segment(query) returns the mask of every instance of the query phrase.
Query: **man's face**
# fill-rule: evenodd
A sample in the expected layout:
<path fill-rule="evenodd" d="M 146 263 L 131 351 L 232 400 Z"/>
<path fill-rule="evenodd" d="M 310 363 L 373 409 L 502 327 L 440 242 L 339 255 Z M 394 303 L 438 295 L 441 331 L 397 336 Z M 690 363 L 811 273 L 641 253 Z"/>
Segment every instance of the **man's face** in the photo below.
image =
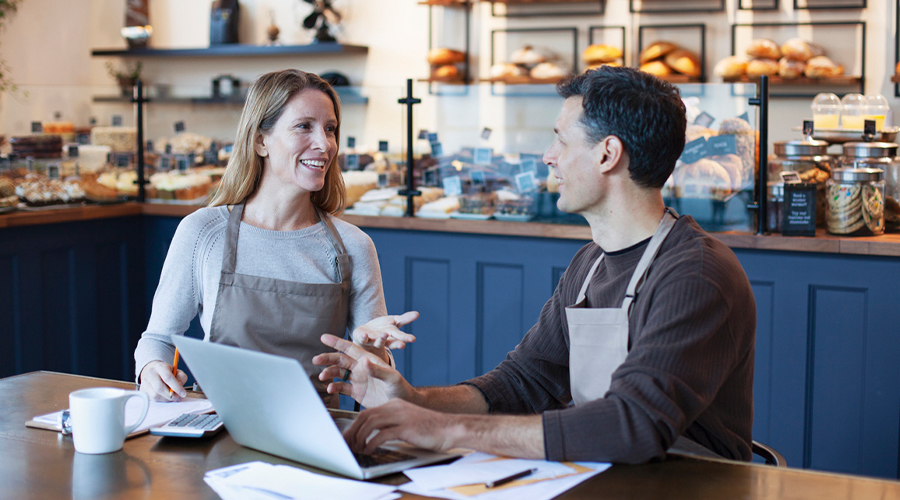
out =
<path fill-rule="evenodd" d="M 605 140 L 592 146 L 584 128 L 580 121 L 583 112 L 581 96 L 574 96 L 566 99 L 555 125 L 556 139 L 544 156 L 543 161 L 553 169 L 553 173 L 559 182 L 559 199 L 556 205 L 561 211 L 580 214 L 598 207 L 602 198 L 601 179 L 599 165 L 602 158 L 601 150 Z"/>

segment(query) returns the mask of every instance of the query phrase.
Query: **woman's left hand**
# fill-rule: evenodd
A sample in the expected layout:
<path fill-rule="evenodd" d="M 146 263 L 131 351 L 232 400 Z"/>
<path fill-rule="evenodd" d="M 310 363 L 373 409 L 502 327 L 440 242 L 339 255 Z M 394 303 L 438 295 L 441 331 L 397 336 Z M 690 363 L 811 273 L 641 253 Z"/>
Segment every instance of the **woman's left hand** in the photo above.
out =
<path fill-rule="evenodd" d="M 416 340 L 415 336 L 402 332 L 399 328 L 408 324 L 418 318 L 418 312 L 411 311 L 400 315 L 389 315 L 374 319 L 363 325 L 356 328 L 352 333 L 352 339 L 355 344 L 365 347 L 373 347 L 377 349 L 384 347 L 392 349 L 403 349 L 407 343 L 411 343 Z"/>

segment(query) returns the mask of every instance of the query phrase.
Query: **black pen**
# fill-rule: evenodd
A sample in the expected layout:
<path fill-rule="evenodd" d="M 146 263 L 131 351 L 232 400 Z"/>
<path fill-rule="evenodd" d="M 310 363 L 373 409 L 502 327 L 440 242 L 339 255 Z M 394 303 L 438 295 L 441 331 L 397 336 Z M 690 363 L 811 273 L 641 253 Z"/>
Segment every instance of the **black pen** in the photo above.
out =
<path fill-rule="evenodd" d="M 485 483 L 486 488 L 492 488 L 500 486 L 508 483 L 520 478 L 528 476 L 537 471 L 538 469 L 534 468 L 519 472 L 503 478 Z"/>

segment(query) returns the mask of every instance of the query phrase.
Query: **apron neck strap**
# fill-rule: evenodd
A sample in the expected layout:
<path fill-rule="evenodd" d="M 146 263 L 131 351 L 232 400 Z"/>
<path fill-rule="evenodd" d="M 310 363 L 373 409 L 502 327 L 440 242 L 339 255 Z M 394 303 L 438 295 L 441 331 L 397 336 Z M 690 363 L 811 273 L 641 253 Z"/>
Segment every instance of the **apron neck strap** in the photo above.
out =
<path fill-rule="evenodd" d="M 241 220 L 245 202 L 241 202 L 233 206 L 229 216 L 226 229 L 226 237 L 222 265 L 222 273 L 234 274 L 236 259 L 237 246 Z"/>
<path fill-rule="evenodd" d="M 623 302 L 622 308 L 627 310 L 630 317 L 631 306 L 643 282 L 650 265 L 658 253 L 665 239 L 670 232 L 678 218 L 677 212 L 667 207 L 664 215 L 642 256 L 631 278 L 626 290 L 626 296 Z"/>
<path fill-rule="evenodd" d="M 585 280 L 584 281 L 577 298 L 574 304 L 579 304 L 585 299 L 586 295 L 586 291 L 591 280 L 596 270 L 599 266 L 603 259 L 604 255 L 602 252 L 601 254 L 596 260 L 590 269 Z"/>
<path fill-rule="evenodd" d="M 337 255 L 347 254 L 342 240 L 332 222 L 328 217 L 327 214 L 318 207 L 314 205 L 314 207 L 320 219 L 326 230 L 327 235 L 334 248 Z"/>

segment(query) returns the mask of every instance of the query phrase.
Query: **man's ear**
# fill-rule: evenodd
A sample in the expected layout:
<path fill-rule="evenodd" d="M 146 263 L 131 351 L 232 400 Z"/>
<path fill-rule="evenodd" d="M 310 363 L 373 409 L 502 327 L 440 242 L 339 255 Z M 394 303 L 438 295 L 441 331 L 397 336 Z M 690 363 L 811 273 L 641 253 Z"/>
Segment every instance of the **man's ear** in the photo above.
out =
<path fill-rule="evenodd" d="M 595 145 L 598 161 L 598 165 L 602 173 L 609 173 L 621 163 L 625 155 L 624 146 L 621 140 L 615 136 L 611 135 L 606 137 Z"/>
<path fill-rule="evenodd" d="M 257 133 L 256 137 L 254 141 L 254 149 L 257 154 L 261 157 L 265 157 L 268 155 L 267 148 L 264 141 L 264 137 L 262 133 Z"/>

